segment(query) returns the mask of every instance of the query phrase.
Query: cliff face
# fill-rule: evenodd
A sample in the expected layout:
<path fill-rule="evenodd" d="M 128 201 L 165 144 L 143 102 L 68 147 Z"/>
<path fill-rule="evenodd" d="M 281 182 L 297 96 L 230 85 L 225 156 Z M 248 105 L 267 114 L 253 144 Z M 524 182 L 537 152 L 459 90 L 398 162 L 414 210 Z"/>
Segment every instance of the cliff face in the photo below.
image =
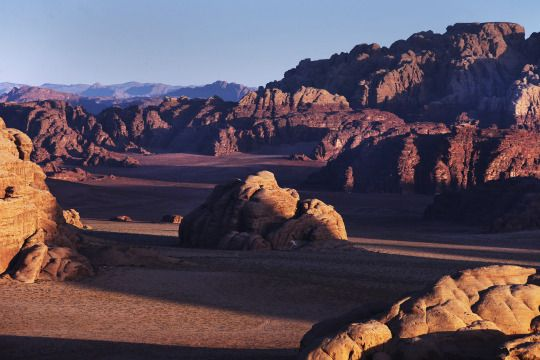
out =
<path fill-rule="evenodd" d="M 76 252 L 73 241 L 73 235 L 65 223 L 60 209 L 45 183 L 45 176 L 40 167 L 30 161 L 30 155 L 32 151 L 32 143 L 29 137 L 18 130 L 6 128 L 4 121 L 0 117 L 0 274 L 7 272 L 15 279 L 25 282 L 33 282 L 37 277 L 63 280 L 91 274 L 93 270 L 87 260 Z"/>
<path fill-rule="evenodd" d="M 471 187 L 465 191 L 451 192 L 436 195 L 433 202 L 426 210 L 425 215 L 426 219 L 445 220 L 450 220 L 470 225 L 482 226 L 489 231 L 495 232 L 512 231 L 520 231 L 540 228 L 540 180 L 532 178 L 519 178 L 503 179 Z"/>
<path fill-rule="evenodd" d="M 482 129 L 470 124 L 452 126 L 451 131 L 442 131 L 430 134 L 413 131 L 380 139 L 374 138 L 344 152 L 311 178 L 309 182 L 336 189 L 344 189 L 363 192 L 412 192 L 429 193 L 447 190 L 464 189 L 471 186 L 493 180 L 517 177 L 540 177 L 540 134 L 517 129 L 510 130 Z"/>
<path fill-rule="evenodd" d="M 376 108 L 394 112 L 408 121 L 431 121 L 451 123 L 459 113 L 468 112 L 481 119 L 482 124 L 489 125 L 493 123 L 503 127 L 513 124 L 536 128 L 539 124 L 536 114 L 538 110 L 536 70 L 538 55 L 539 40 L 536 33 L 526 40 L 523 27 L 510 23 L 475 23 L 450 25 L 444 34 L 436 34 L 430 31 L 417 33 L 405 40 L 398 41 L 387 48 L 376 44 L 355 46 L 349 53 L 336 54 L 326 60 L 303 60 L 297 67 L 286 72 L 282 80 L 267 84 L 268 89 L 278 88 L 292 93 L 302 86 L 309 86 L 323 89 L 345 96 L 353 108 Z M 531 110 L 526 104 L 533 105 Z"/>
<path fill-rule="evenodd" d="M 52 239 L 56 233 L 56 223 L 60 218 L 59 209 L 54 198 L 48 191 L 44 181 L 45 176 L 39 167 L 33 163 L 29 159 L 32 148 L 31 140 L 24 134 L 14 129 L 7 129 L 4 123 L 0 120 L 0 211 L 2 215 L 0 219 L 0 274 L 6 270 L 10 262 L 19 251 L 26 239 L 31 237 L 39 229 L 44 229 L 46 234 L 46 240 Z"/>

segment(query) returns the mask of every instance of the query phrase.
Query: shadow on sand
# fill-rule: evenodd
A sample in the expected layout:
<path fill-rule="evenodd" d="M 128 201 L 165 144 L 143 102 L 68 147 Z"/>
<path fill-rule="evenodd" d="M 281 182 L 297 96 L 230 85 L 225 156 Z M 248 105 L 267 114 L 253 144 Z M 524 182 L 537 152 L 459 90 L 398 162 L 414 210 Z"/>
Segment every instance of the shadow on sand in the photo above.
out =
<path fill-rule="evenodd" d="M 22 336 L 0 336 L 0 358 L 4 360 L 65 360 L 100 359 L 114 360 L 119 359 L 141 360 L 152 359 L 169 359 L 220 360 L 239 359 L 278 360 L 295 359 L 297 351 L 296 349 L 235 349 L 203 348 L 180 346 L 106 341 L 66 339 Z"/>

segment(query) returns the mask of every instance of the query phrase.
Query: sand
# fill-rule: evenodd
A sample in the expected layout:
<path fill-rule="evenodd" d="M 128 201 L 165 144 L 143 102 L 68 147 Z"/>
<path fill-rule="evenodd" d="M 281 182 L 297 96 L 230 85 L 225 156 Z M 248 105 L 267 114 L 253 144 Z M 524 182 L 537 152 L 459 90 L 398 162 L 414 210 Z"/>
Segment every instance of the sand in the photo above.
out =
<path fill-rule="evenodd" d="M 133 169 L 97 168 L 96 173 L 116 176 L 78 183 L 49 180 L 49 185 L 63 207 L 79 209 L 85 223 L 91 225 L 85 245 L 88 252 L 104 246 L 137 255 L 129 259 L 136 267 L 101 258 L 96 277 L 77 282 L 56 283 L 44 282 L 28 285 L 5 281 L 0 283 L 0 359 L 293 359 L 301 337 L 316 321 L 335 316 L 365 304 L 391 302 L 412 291 L 418 290 L 445 274 L 469 267 L 498 263 L 520 264 L 540 268 L 540 231 L 500 234 L 488 234 L 479 229 L 448 223 L 430 223 L 422 220 L 423 209 L 431 200 L 429 196 L 381 194 L 351 194 L 319 191 L 302 187 L 302 181 L 324 163 L 291 161 L 280 155 L 237 155 L 221 158 L 183 154 L 140 156 L 142 167 Z M 318 197 L 332 204 L 343 214 L 354 249 L 311 252 L 242 252 L 184 249 L 176 247 L 177 225 L 158 223 L 163 214 L 185 214 L 204 200 L 215 184 L 229 178 L 240 177 L 261 169 L 273 171 L 282 185 L 300 189 L 303 197 Z M 127 215 L 135 219 L 134 223 L 119 223 L 106 220 L 115 215 Z"/>

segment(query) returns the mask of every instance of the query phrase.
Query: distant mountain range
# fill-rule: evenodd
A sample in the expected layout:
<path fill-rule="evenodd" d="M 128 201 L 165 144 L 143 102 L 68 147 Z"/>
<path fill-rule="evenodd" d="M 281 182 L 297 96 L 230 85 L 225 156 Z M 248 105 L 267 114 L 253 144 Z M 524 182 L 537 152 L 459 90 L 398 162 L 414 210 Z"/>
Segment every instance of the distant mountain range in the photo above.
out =
<path fill-rule="evenodd" d="M 179 86 L 157 83 L 126 82 L 121 84 L 103 85 L 99 83 L 91 84 L 58 84 L 46 83 L 39 86 L 30 86 L 22 84 L 12 83 L 6 82 L 0 83 L 0 95 L 10 92 L 14 88 L 28 87 L 48 89 L 63 93 L 78 95 L 84 97 L 93 97 L 123 99 L 147 97 L 161 97 L 166 95 L 175 96 L 187 96 L 193 98 L 207 98 L 213 96 L 218 96 L 227 101 L 237 101 L 253 89 L 241 84 L 231 83 L 224 81 L 217 81 L 213 83 L 199 86 Z"/>
<path fill-rule="evenodd" d="M 205 99 L 216 95 L 226 101 L 238 101 L 253 89 L 240 84 L 217 81 L 213 83 L 200 86 L 176 86 L 159 83 L 149 83 L 129 82 L 121 84 L 103 85 L 98 83 L 92 84 L 56 84 L 46 83 L 39 86 L 31 86 L 5 82 L 0 84 L 0 102 L 25 102 L 47 100 L 62 100 L 67 101 L 74 105 L 82 105 L 90 112 L 97 113 L 107 107 L 115 105 L 122 107 L 138 104 L 149 104 L 154 102 L 159 103 L 164 96 L 199 98 Z"/>

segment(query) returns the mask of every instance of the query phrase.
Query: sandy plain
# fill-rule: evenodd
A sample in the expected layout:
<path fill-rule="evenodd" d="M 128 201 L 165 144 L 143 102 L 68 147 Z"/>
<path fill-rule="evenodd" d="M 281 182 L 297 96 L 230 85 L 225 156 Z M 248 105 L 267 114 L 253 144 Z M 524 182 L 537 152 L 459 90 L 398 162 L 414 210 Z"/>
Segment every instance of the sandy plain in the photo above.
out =
<path fill-rule="evenodd" d="M 515 264 L 540 268 L 540 231 L 499 234 L 486 233 L 481 229 L 449 223 L 426 222 L 422 218 L 423 209 L 432 201 L 430 196 L 385 194 L 350 194 L 309 189 L 302 185 L 306 177 L 325 164 L 313 161 L 289 161 L 284 155 L 240 154 L 220 158 L 187 154 L 140 155 L 141 167 L 132 169 L 96 168 L 94 173 L 104 175 L 102 179 L 74 182 L 48 180 L 51 190 L 64 208 L 76 208 L 92 230 L 86 231 L 82 248 L 97 264 L 97 276 L 76 282 L 57 283 L 40 282 L 30 285 L 4 281 L 0 283 L 0 359 L 294 359 L 301 336 L 316 322 L 368 304 L 392 302 L 412 291 L 419 290 L 441 276 L 464 268 L 499 263 Z M 273 171 L 281 185 L 299 189 L 303 198 L 317 197 L 333 205 L 343 215 L 353 247 L 344 249 L 286 252 L 244 252 L 186 249 L 175 246 L 178 226 L 158 222 L 164 214 L 185 214 L 203 201 L 216 183 L 247 175 L 262 169 Z M 128 215 L 135 220 L 131 223 L 112 222 L 107 219 L 117 215 Z"/>

